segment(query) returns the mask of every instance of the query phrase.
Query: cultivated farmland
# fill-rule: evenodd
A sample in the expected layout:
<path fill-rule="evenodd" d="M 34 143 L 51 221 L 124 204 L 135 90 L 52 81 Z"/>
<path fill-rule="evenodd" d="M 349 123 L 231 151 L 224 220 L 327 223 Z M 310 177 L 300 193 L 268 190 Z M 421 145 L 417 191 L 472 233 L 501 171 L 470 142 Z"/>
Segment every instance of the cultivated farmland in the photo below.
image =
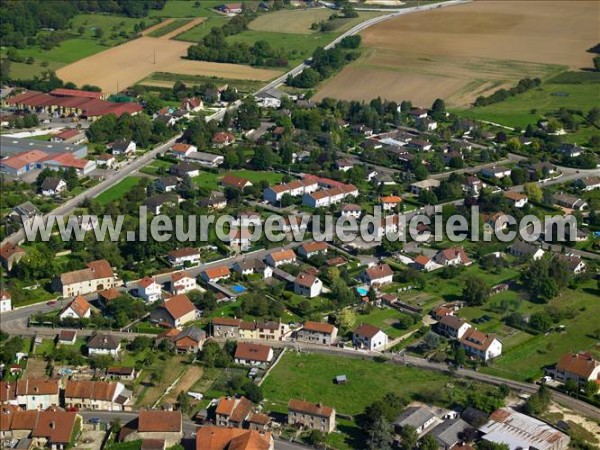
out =
<path fill-rule="evenodd" d="M 71 81 L 78 85 L 90 84 L 99 86 L 104 92 L 114 93 L 143 79 L 155 72 L 165 72 L 189 75 L 202 75 L 236 79 L 247 79 L 265 81 L 276 77 L 280 73 L 272 70 L 254 68 L 247 66 L 185 60 L 180 57 L 187 54 L 188 43 L 167 39 L 173 34 L 169 34 L 160 38 L 153 38 L 145 36 L 78 61 L 62 68 L 57 71 L 57 75 L 65 81 Z M 195 22 L 189 22 L 187 26 Z"/>
<path fill-rule="evenodd" d="M 445 98 L 450 106 L 466 106 L 480 95 L 486 95 L 500 88 L 514 85 L 518 80 L 527 76 L 547 78 L 567 68 L 576 69 L 591 67 L 593 55 L 586 50 L 597 44 L 597 18 L 600 11 L 600 3 L 589 1 L 572 2 L 566 1 L 522 2 L 485 1 L 399 17 L 369 28 L 363 32 L 363 56 L 325 84 L 316 96 L 317 100 L 326 97 L 365 100 L 379 96 L 395 100 L 410 99 L 415 104 L 429 106 L 436 97 Z"/>

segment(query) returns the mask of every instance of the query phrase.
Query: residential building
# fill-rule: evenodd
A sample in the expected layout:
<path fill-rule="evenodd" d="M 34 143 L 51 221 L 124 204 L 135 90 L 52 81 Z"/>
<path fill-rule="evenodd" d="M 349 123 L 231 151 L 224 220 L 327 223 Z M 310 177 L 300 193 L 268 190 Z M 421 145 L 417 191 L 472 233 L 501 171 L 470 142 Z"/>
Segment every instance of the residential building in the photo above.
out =
<path fill-rule="evenodd" d="M 116 366 L 112 366 L 107 368 L 106 373 L 107 376 L 116 379 L 131 381 L 137 377 L 138 373 L 133 367 Z"/>
<path fill-rule="evenodd" d="M 398 207 L 402 202 L 402 198 L 398 196 L 392 195 L 390 196 L 385 196 L 380 198 L 381 204 L 384 212 L 385 211 L 389 211 L 398 208 Z"/>
<path fill-rule="evenodd" d="M 6 242 L 0 249 L 0 261 L 2 265 L 6 270 L 10 271 L 14 265 L 20 261 L 22 257 L 26 254 L 25 250 L 20 247 L 9 242 Z"/>
<path fill-rule="evenodd" d="M 60 406 L 59 392 L 60 394 L 59 381 L 54 379 L 32 378 L 25 378 L 16 381 L 16 390 L 15 392 L 17 404 L 27 410 L 45 410 L 53 406 Z"/>
<path fill-rule="evenodd" d="M 440 185 L 440 181 L 436 179 L 432 178 L 420 181 L 410 184 L 410 192 L 416 195 L 420 195 L 421 191 L 430 191 L 439 187 Z"/>
<path fill-rule="evenodd" d="M 317 322 L 307 321 L 300 330 L 297 331 L 296 336 L 296 340 L 300 342 L 316 343 L 320 344 L 329 345 L 335 343 L 337 337 L 338 329 L 334 326 L 330 324 Z"/>
<path fill-rule="evenodd" d="M 215 423 L 217 426 L 226 427 L 243 428 L 248 418 L 252 413 L 254 405 L 250 400 L 243 396 L 239 397 L 223 397 L 219 398 L 215 411 Z"/>
<path fill-rule="evenodd" d="M 200 276 L 204 281 L 209 282 L 217 282 L 223 279 L 228 279 L 231 275 L 230 271 L 228 267 L 223 265 L 224 266 L 219 266 L 212 268 L 206 269 L 202 271 Z"/>
<path fill-rule="evenodd" d="M 91 410 L 123 411 L 132 407 L 129 404 L 131 399 L 132 393 L 126 389 L 122 383 L 118 382 L 78 380 L 67 380 L 65 385 L 64 398 L 65 407 L 69 409 L 72 408 Z"/>
<path fill-rule="evenodd" d="M 363 323 L 353 330 L 352 341 L 355 348 L 365 349 L 371 351 L 380 350 L 384 350 L 388 343 L 388 336 L 379 328 L 366 323 Z"/>
<path fill-rule="evenodd" d="M 185 270 L 177 272 L 171 274 L 171 293 L 175 295 L 184 294 L 194 290 L 198 290 L 198 286 L 196 282 L 196 278 L 186 271 Z"/>
<path fill-rule="evenodd" d="M 62 330 L 58 333 L 57 338 L 57 344 L 60 345 L 74 345 L 76 341 L 77 335 L 77 331 L 73 330 Z"/>
<path fill-rule="evenodd" d="M 271 253 L 265 258 L 265 262 L 269 265 L 273 267 L 278 267 L 285 264 L 292 264 L 296 262 L 296 255 L 294 251 L 290 249 L 291 250 L 286 250 L 282 249 L 282 250 L 275 251 Z"/>
<path fill-rule="evenodd" d="M 362 209 L 360 205 L 354 204 L 347 204 L 342 206 L 341 211 L 341 216 L 344 217 L 353 217 L 357 219 L 362 215 Z"/>
<path fill-rule="evenodd" d="M 107 305 L 111 302 L 115 300 L 123 295 L 123 293 L 117 289 L 113 287 L 99 292 L 98 295 L 98 301 L 106 306 Z"/>
<path fill-rule="evenodd" d="M 129 434 L 125 437 L 124 441 L 132 441 L 142 439 L 160 439 L 164 440 L 167 447 L 179 444 L 183 436 L 182 419 L 182 413 L 178 411 L 150 410 L 140 410 L 138 420 L 137 431 Z"/>
<path fill-rule="evenodd" d="M 468 355 L 474 356 L 485 361 L 492 359 L 501 355 L 502 351 L 502 344 L 494 335 L 487 334 L 473 328 L 468 328 L 460 339 L 460 345 Z"/>
<path fill-rule="evenodd" d="M 262 345 L 243 342 L 238 342 L 234 356 L 234 359 L 237 364 L 254 365 L 261 365 L 269 363 L 273 357 L 273 351 L 271 347 Z"/>
<path fill-rule="evenodd" d="M 226 132 L 218 132 L 213 135 L 212 139 L 212 143 L 214 147 L 220 148 L 231 145 L 235 142 L 235 137 L 232 133 Z"/>
<path fill-rule="evenodd" d="M 298 249 L 298 254 L 304 258 L 307 259 L 318 254 L 326 254 L 328 250 L 328 246 L 326 242 L 323 241 L 319 242 L 314 241 L 309 243 L 301 245 Z"/>
<path fill-rule="evenodd" d="M 560 254 L 556 254 L 554 257 L 561 261 L 566 265 L 568 270 L 575 275 L 578 275 L 586 270 L 586 265 L 584 261 L 580 257 L 576 255 L 566 254 L 567 255 Z"/>
<path fill-rule="evenodd" d="M 253 234 L 248 228 L 244 227 L 240 228 L 231 228 L 228 235 L 226 237 L 226 241 L 231 248 L 235 251 L 242 252 L 247 251 L 251 248 L 252 242 L 252 238 Z"/>
<path fill-rule="evenodd" d="M 102 355 L 109 355 L 114 357 L 118 356 L 121 350 L 121 343 L 119 337 L 104 333 L 96 333 L 91 336 L 87 343 L 88 354 L 89 356 Z"/>
<path fill-rule="evenodd" d="M 557 152 L 562 154 L 563 155 L 568 157 L 573 158 L 580 156 L 585 152 L 585 149 L 575 144 L 565 143 L 563 143 L 557 150 Z"/>
<path fill-rule="evenodd" d="M 335 429 L 335 425 L 336 413 L 334 408 L 319 403 L 315 404 L 303 400 L 295 399 L 291 399 L 288 404 L 288 425 L 313 430 L 317 430 L 327 434 L 331 432 Z"/>
<path fill-rule="evenodd" d="M 179 159 L 183 159 L 192 153 L 198 150 L 196 146 L 190 144 L 182 143 L 176 143 L 172 145 L 168 152 L 171 155 Z"/>
<path fill-rule="evenodd" d="M 494 166 L 490 168 L 485 168 L 481 170 L 481 174 L 485 177 L 490 178 L 502 179 L 503 178 L 511 175 L 512 169 L 507 167 L 499 166 Z"/>
<path fill-rule="evenodd" d="M 24 443 L 37 448 L 49 448 L 53 450 L 62 450 L 70 447 L 73 435 L 76 431 L 80 429 L 83 420 L 81 416 L 74 412 L 68 412 L 56 407 L 53 407 L 46 410 L 40 411 L 24 411 L 16 409 L 5 409 L 2 413 L 2 429 L 0 432 L 5 437 L 9 437 L 3 433 L 9 433 L 16 441 L 18 438 L 20 444 Z"/>
<path fill-rule="evenodd" d="M 434 270 L 440 266 L 437 264 L 431 259 L 426 256 L 422 255 L 419 255 L 414 258 L 414 266 L 419 270 L 425 271 L 429 271 Z"/>
<path fill-rule="evenodd" d="M 478 429 L 483 435 L 482 439 L 489 442 L 501 444 L 506 444 L 510 450 L 532 449 L 541 450 L 568 450 L 570 441 L 569 436 L 552 427 L 544 422 L 516 411 L 510 408 L 500 408 L 491 415 L 488 422 Z"/>
<path fill-rule="evenodd" d="M 555 195 L 554 200 L 557 205 L 568 209 L 581 211 L 587 208 L 588 206 L 587 202 L 580 198 L 572 195 L 566 194 L 561 192 Z"/>
<path fill-rule="evenodd" d="M 227 200 L 225 196 L 221 193 L 217 191 L 212 191 L 209 197 L 201 199 L 198 203 L 199 205 L 207 208 L 211 210 L 219 210 L 224 209 L 227 205 Z"/>
<path fill-rule="evenodd" d="M 197 177 L 200 173 L 200 169 L 197 165 L 187 162 L 180 162 L 172 167 L 171 165 L 170 172 L 171 174 L 178 177 L 183 178 L 186 176 L 192 177 Z"/>
<path fill-rule="evenodd" d="M 91 315 L 91 306 L 89 302 L 82 296 L 77 296 L 63 309 L 59 315 L 60 319 L 63 320 L 68 318 L 79 319 L 89 318 Z"/>
<path fill-rule="evenodd" d="M 86 141 L 85 133 L 81 130 L 73 128 L 68 128 L 50 137 L 50 141 L 53 142 L 80 144 Z"/>
<path fill-rule="evenodd" d="M 2 290 L 0 290 L 0 313 L 11 311 L 12 307 L 11 295 L 8 291 Z"/>
<path fill-rule="evenodd" d="M 124 139 L 120 139 L 112 143 L 111 148 L 111 153 L 116 156 L 121 155 L 128 156 L 136 152 L 137 146 L 135 142 L 131 140 Z"/>
<path fill-rule="evenodd" d="M 14 222 L 19 222 L 23 224 L 32 223 L 35 219 L 37 217 L 42 215 L 38 208 L 34 204 L 29 201 L 27 201 L 15 207 L 14 207 L 8 215 L 8 219 Z"/>
<path fill-rule="evenodd" d="M 395 420 L 393 424 L 397 434 L 406 426 L 411 426 L 415 428 L 416 432 L 420 435 L 424 433 L 428 429 L 436 422 L 436 417 L 429 408 L 422 406 L 412 406 L 405 409 Z"/>
<path fill-rule="evenodd" d="M 504 196 L 511 204 L 517 208 L 523 208 L 528 202 L 528 197 L 525 195 L 517 192 L 511 191 L 505 191 Z"/>
<path fill-rule="evenodd" d="M 152 303 L 161 299 L 162 297 L 162 287 L 154 278 L 146 276 L 138 282 L 136 292 L 137 296 L 143 299 L 147 303 Z"/>
<path fill-rule="evenodd" d="M 411 108 L 408 115 L 414 119 L 426 119 L 428 116 L 428 112 L 426 109 L 418 107 L 413 107 L 415 108 Z"/>
<path fill-rule="evenodd" d="M 174 207 L 178 205 L 182 200 L 177 194 L 173 193 L 159 193 L 147 198 L 145 204 L 149 212 L 156 215 L 161 214 L 164 207 Z"/>
<path fill-rule="evenodd" d="M 192 97 L 190 98 L 185 98 L 181 100 L 181 102 L 180 109 L 181 109 L 188 112 L 195 112 L 199 111 L 203 108 L 203 104 L 202 100 L 198 97 Z"/>
<path fill-rule="evenodd" d="M 309 179 L 304 179 L 300 180 L 294 180 L 290 182 L 276 185 L 266 188 L 263 192 L 263 199 L 271 203 L 276 203 L 280 201 L 284 194 L 288 194 L 293 197 L 309 194 L 318 190 L 319 186 L 316 181 Z"/>
<path fill-rule="evenodd" d="M 211 426 L 206 426 L 198 429 L 196 436 L 196 446 L 195 450 L 274 450 L 274 441 L 270 432 L 261 432 L 254 430 L 249 430 L 234 428 L 226 428 Z"/>
<path fill-rule="evenodd" d="M 555 366 L 550 372 L 556 380 L 564 383 L 570 380 L 574 381 L 580 386 L 589 381 L 593 381 L 597 382 L 600 378 L 600 362 L 595 359 L 590 353 L 584 352 L 578 353 L 568 353 L 563 355 Z"/>
<path fill-rule="evenodd" d="M 239 177 L 229 173 L 224 176 L 220 181 L 221 186 L 242 190 L 248 187 L 252 186 L 252 184 L 249 180 L 242 177 Z"/>
<path fill-rule="evenodd" d="M 393 272 L 388 264 L 380 264 L 370 268 L 365 269 L 359 277 L 362 281 L 370 286 L 375 286 L 392 283 L 393 279 Z"/>
<path fill-rule="evenodd" d="M 576 180 L 574 184 L 582 190 L 586 192 L 591 191 L 596 189 L 600 189 L 600 176 L 591 176 L 589 177 L 584 177 Z"/>
<path fill-rule="evenodd" d="M 164 300 L 162 306 L 151 313 L 151 318 L 172 328 L 179 328 L 187 323 L 196 319 L 196 308 L 194 305 L 185 294 L 179 294 Z"/>
<path fill-rule="evenodd" d="M 217 317 L 212 319 L 211 324 L 212 331 L 211 335 L 215 337 L 232 338 L 239 338 L 239 330 L 242 322 L 241 319 L 232 318 L 226 317 Z"/>
<path fill-rule="evenodd" d="M 438 322 L 437 327 L 437 331 L 441 334 L 448 336 L 450 338 L 460 340 L 464 335 L 471 327 L 469 323 L 464 320 L 452 315 L 446 315 Z"/>
<path fill-rule="evenodd" d="M 232 269 L 246 276 L 254 274 L 260 274 L 263 279 L 272 278 L 273 269 L 262 261 L 258 259 L 247 259 L 245 260 L 234 263 Z"/>
<path fill-rule="evenodd" d="M 225 156 L 206 152 L 198 152 L 194 151 L 187 154 L 184 158 L 186 161 L 197 163 L 205 167 L 216 168 L 224 163 L 224 157 Z"/>
<path fill-rule="evenodd" d="M 114 287 L 118 287 L 121 283 L 107 260 L 97 260 L 86 264 L 87 268 L 64 273 L 55 279 L 53 283 L 54 290 L 60 292 L 63 297 L 71 297 L 88 294 Z"/>
<path fill-rule="evenodd" d="M 154 180 L 154 185 L 157 191 L 165 193 L 175 191 L 177 188 L 179 181 L 176 176 L 165 176 Z"/>
<path fill-rule="evenodd" d="M 304 296 L 309 298 L 313 298 L 321 294 L 323 288 L 323 284 L 321 280 L 313 274 L 305 273 L 299 273 L 294 282 L 294 291 L 296 294 Z"/>
<path fill-rule="evenodd" d="M 439 264 L 443 266 L 460 265 L 468 266 L 472 264 L 472 261 L 468 257 L 463 247 L 454 247 L 441 250 L 434 256 L 434 261 Z"/>
<path fill-rule="evenodd" d="M 541 248 L 533 244 L 527 242 L 521 241 L 517 241 L 507 248 L 509 253 L 518 257 L 525 257 L 530 258 L 534 260 L 538 260 L 542 258 L 545 253 Z"/>
<path fill-rule="evenodd" d="M 303 205 L 314 208 L 325 207 L 339 203 L 349 196 L 356 197 L 358 196 L 358 189 L 352 185 L 340 184 L 339 186 L 304 194 L 302 199 Z"/>
<path fill-rule="evenodd" d="M 172 341 L 175 347 L 176 353 L 196 353 L 201 350 L 206 339 L 206 333 L 205 331 L 195 327 L 190 327 L 184 329 L 174 337 Z"/>
<path fill-rule="evenodd" d="M 168 252 L 167 256 L 169 263 L 173 266 L 187 265 L 192 266 L 198 265 L 201 261 L 200 253 L 197 248 L 184 247 Z"/>
<path fill-rule="evenodd" d="M 282 98 L 288 95 L 277 89 L 268 89 L 268 90 L 261 92 L 256 95 L 257 101 L 262 107 L 269 108 L 279 108 L 281 105 Z"/>
<path fill-rule="evenodd" d="M 481 190 L 485 185 L 480 179 L 472 175 L 467 175 L 465 178 L 465 182 L 462 187 L 463 187 L 463 191 L 469 194 L 474 196 L 478 196 Z"/>
<path fill-rule="evenodd" d="M 62 179 L 58 177 L 46 177 L 42 183 L 40 187 L 40 193 L 44 196 L 50 197 L 52 196 L 56 196 L 63 192 L 67 190 L 67 183 Z"/>
<path fill-rule="evenodd" d="M 460 418 L 447 420 L 437 426 L 427 434 L 432 436 L 438 443 L 440 450 L 449 450 L 458 444 L 464 442 L 464 431 L 471 426 Z"/>

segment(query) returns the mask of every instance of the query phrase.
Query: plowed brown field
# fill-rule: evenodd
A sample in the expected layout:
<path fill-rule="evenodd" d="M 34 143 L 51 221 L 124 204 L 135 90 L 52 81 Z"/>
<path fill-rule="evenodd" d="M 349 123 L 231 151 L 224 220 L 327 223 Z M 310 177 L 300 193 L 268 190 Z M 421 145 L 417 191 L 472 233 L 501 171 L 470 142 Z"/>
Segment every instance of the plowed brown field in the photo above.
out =
<path fill-rule="evenodd" d="M 600 2 L 592 1 L 476 1 L 468 4 L 402 16 L 371 27 L 363 32 L 363 56 L 340 72 L 320 89 L 315 98 L 333 97 L 343 99 L 367 100 L 378 96 L 397 101 L 405 99 L 427 107 L 437 98 L 444 98 L 452 106 L 465 106 L 479 95 L 487 95 L 501 87 L 512 86 L 523 77 L 544 77 L 567 68 L 576 69 L 591 67 L 593 55 L 586 50 L 598 43 L 598 18 L 600 14 Z"/>

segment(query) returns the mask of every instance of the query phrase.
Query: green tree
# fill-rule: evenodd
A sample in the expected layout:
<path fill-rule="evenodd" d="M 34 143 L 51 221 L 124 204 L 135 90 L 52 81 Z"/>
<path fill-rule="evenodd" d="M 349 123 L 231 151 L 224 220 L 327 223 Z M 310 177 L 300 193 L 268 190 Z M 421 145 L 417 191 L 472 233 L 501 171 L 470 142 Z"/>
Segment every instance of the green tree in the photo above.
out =
<path fill-rule="evenodd" d="M 390 423 L 383 417 L 378 417 L 372 424 L 368 431 L 367 447 L 371 450 L 387 450 L 391 448 L 392 436 Z"/>
<path fill-rule="evenodd" d="M 475 276 L 471 276 L 466 279 L 465 286 L 463 289 L 463 297 L 467 304 L 471 306 L 480 306 L 484 304 L 489 297 L 490 291 L 488 286 L 484 279 L 480 277 Z"/>
<path fill-rule="evenodd" d="M 548 331 L 552 325 L 552 317 L 548 313 L 544 311 L 534 313 L 530 316 L 529 325 L 534 329 L 544 333 Z"/>
<path fill-rule="evenodd" d="M 565 391 L 569 394 L 577 394 L 579 390 L 579 386 L 577 382 L 573 379 L 569 379 L 565 382 L 564 387 Z"/>
<path fill-rule="evenodd" d="M 592 397 L 598 393 L 598 385 L 595 380 L 589 380 L 591 381 L 587 381 L 583 384 L 582 389 L 584 393 L 587 397 Z"/>
<path fill-rule="evenodd" d="M 437 450 L 439 449 L 439 445 L 437 441 L 431 434 L 427 434 L 420 440 L 419 449 L 422 450 Z"/>
<path fill-rule="evenodd" d="M 525 183 L 524 185 L 524 189 L 525 193 L 531 201 L 536 202 L 538 203 L 542 201 L 542 191 L 540 187 L 537 183 Z"/>
<path fill-rule="evenodd" d="M 320 445 L 325 441 L 326 437 L 326 435 L 322 432 L 318 430 L 311 430 L 308 434 L 305 439 L 308 444 L 312 446 L 316 447 Z"/>
<path fill-rule="evenodd" d="M 400 445 L 403 450 L 410 450 L 414 449 L 418 440 L 418 435 L 417 431 L 414 426 L 409 425 L 405 425 L 400 432 Z"/>
<path fill-rule="evenodd" d="M 189 413 L 191 405 L 191 403 L 189 395 L 184 391 L 180 391 L 180 392 L 177 397 L 177 402 L 182 413 L 185 414 Z"/>

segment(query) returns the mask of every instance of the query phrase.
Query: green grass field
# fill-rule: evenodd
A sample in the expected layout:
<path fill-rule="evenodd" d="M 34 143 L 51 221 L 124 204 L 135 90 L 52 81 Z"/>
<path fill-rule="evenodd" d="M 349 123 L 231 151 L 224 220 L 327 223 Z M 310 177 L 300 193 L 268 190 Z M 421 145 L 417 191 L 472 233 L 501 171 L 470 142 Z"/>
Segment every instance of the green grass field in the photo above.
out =
<path fill-rule="evenodd" d="M 401 329 L 396 325 L 399 317 L 406 316 L 393 308 L 375 308 L 372 312 L 367 315 L 357 314 L 356 321 L 356 325 L 363 323 L 368 323 L 380 328 L 392 339 L 402 336 L 410 331 L 413 327 L 410 329 Z"/>
<path fill-rule="evenodd" d="M 542 83 L 540 87 L 510 98 L 504 101 L 483 107 L 478 107 L 456 112 L 463 116 L 492 122 L 507 126 L 524 128 L 530 123 L 535 125 L 538 120 L 550 116 L 562 107 L 579 110 L 586 112 L 593 107 L 598 105 L 598 98 L 600 98 L 600 81 L 585 72 L 579 77 L 568 72 L 559 75 L 551 80 Z M 576 133 L 571 133 L 566 136 L 566 140 L 582 143 L 586 143 L 593 134 L 600 134 L 598 129 L 589 127 L 582 124 Z M 577 84 L 571 81 L 578 78 L 584 81 Z"/>
<path fill-rule="evenodd" d="M 148 36 L 156 38 L 163 36 L 189 23 L 193 19 L 176 19 L 170 23 L 157 29 L 154 31 L 149 33 Z"/>
<path fill-rule="evenodd" d="M 210 172 L 201 172 L 199 176 L 193 178 L 194 183 L 199 187 L 208 189 L 213 190 L 218 190 L 219 186 L 219 181 L 220 177 L 218 174 Z"/>
<path fill-rule="evenodd" d="M 136 176 L 128 176 L 123 180 L 109 189 L 100 194 L 96 199 L 100 204 L 106 204 L 112 201 L 117 200 L 124 196 L 128 191 L 139 183 L 142 177 Z"/>
<path fill-rule="evenodd" d="M 140 172 L 150 175 L 155 176 L 159 175 L 158 170 L 159 168 L 163 168 L 167 172 L 172 165 L 173 167 L 173 163 L 167 161 L 159 160 L 154 160 L 149 164 L 141 169 Z"/>
<path fill-rule="evenodd" d="M 253 183 L 257 183 L 263 180 L 268 181 L 271 185 L 275 184 L 280 183 L 283 177 L 283 174 L 275 172 L 260 171 L 246 170 L 236 170 L 230 172 L 230 173 L 239 177 L 242 177 L 247 179 Z"/>
<path fill-rule="evenodd" d="M 276 411 L 287 411 L 287 404 L 290 398 L 299 398 L 314 402 L 322 402 L 326 405 L 335 407 L 339 413 L 353 415 L 361 413 L 367 405 L 391 391 L 407 397 L 424 389 L 432 390 L 441 387 L 451 379 L 442 374 L 412 368 L 380 363 L 368 360 L 318 354 L 287 352 L 265 380 L 262 386 L 268 407 Z M 336 375 L 346 374 L 349 383 L 337 386 L 333 381 Z"/>
<path fill-rule="evenodd" d="M 144 85 L 146 81 L 150 87 L 153 81 L 166 82 L 172 82 L 181 81 L 187 85 L 198 85 L 208 83 L 212 83 L 218 86 L 228 85 L 233 86 L 239 91 L 243 93 L 251 93 L 255 92 L 264 85 L 264 82 L 251 80 L 245 80 L 231 79 L 199 75 L 190 75 L 174 74 L 162 72 L 158 72 L 139 82 L 138 84 Z"/>
<path fill-rule="evenodd" d="M 104 33 L 103 39 L 107 39 L 113 45 L 124 40 L 122 36 L 112 37 L 113 34 L 119 35 L 120 32 L 133 33 L 135 24 L 140 25 L 142 21 L 147 28 L 155 22 L 151 18 L 130 18 L 122 16 L 118 16 L 102 14 L 79 14 L 73 18 L 70 31 L 79 36 L 79 26 L 86 28 L 81 38 L 94 39 L 96 28 L 101 27 Z"/>
<path fill-rule="evenodd" d="M 163 17 L 167 18 L 176 17 L 207 17 L 218 16 L 225 17 L 213 8 L 224 3 L 222 1 L 212 0 L 201 0 L 199 5 L 197 8 L 194 0 L 171 0 L 167 2 L 162 10 L 149 10 L 149 17 Z M 251 6 L 256 5 L 260 2 L 256 1 L 248 1 L 247 4 Z"/>
<path fill-rule="evenodd" d="M 178 35 L 174 38 L 177 40 L 185 41 L 197 43 L 205 36 L 210 32 L 213 27 L 220 27 L 226 23 L 229 19 L 223 16 L 207 17 L 203 22 L 188 30 Z"/>

